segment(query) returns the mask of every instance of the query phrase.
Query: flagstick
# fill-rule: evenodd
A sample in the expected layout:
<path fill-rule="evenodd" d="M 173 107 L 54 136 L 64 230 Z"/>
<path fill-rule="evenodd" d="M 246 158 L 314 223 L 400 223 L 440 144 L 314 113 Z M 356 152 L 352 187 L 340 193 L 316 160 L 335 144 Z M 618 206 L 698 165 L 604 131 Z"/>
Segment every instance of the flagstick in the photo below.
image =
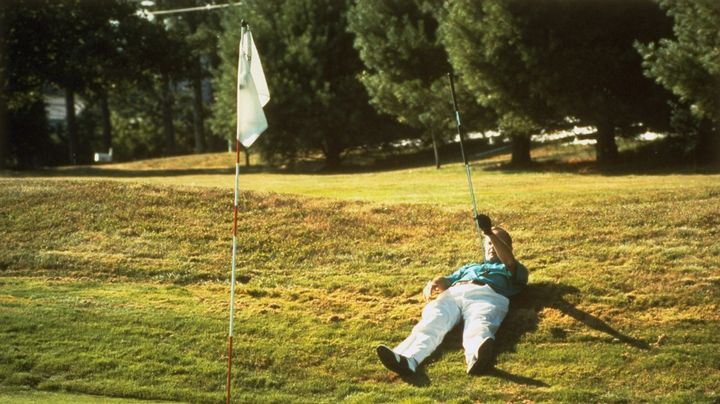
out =
<path fill-rule="evenodd" d="M 240 141 L 236 138 L 236 156 L 235 179 L 234 204 L 233 233 L 232 266 L 231 275 L 230 298 L 230 314 L 229 325 L 228 348 L 228 363 L 227 374 L 226 397 L 226 403 L 229 404 L 231 395 L 231 376 L 232 358 L 233 336 L 234 310 L 235 273 L 236 271 L 237 244 L 237 223 L 238 211 L 239 189 L 239 177 L 240 155 Z"/>
<path fill-rule="evenodd" d="M 235 176 L 234 199 L 233 228 L 232 268 L 231 273 L 230 302 L 229 336 L 228 334 L 228 362 L 226 392 L 226 404 L 229 404 L 231 399 L 231 380 L 232 358 L 233 335 L 234 329 L 234 303 L 235 281 L 237 258 L 237 225 L 239 192 L 239 178 L 240 156 L 240 133 L 238 132 L 236 139 L 236 155 Z M 247 29 L 247 24 L 243 19 L 241 22 L 241 42 L 239 48 L 238 70 L 240 68 L 240 62 L 243 57 L 242 43 Z M 238 81 L 240 79 L 238 71 Z M 240 122 L 238 121 L 238 128 Z"/>

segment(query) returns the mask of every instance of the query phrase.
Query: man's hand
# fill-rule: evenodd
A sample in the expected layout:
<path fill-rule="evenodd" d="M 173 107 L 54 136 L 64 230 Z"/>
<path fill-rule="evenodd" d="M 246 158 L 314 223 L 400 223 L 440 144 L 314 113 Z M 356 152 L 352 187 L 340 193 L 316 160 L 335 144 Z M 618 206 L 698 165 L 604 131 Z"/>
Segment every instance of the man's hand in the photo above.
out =
<path fill-rule="evenodd" d="M 446 278 L 441 276 L 434 279 L 428 282 L 423 290 L 423 295 L 426 301 L 432 300 L 439 294 L 449 288 L 449 283 Z"/>
<path fill-rule="evenodd" d="M 483 214 L 478 214 L 475 219 L 476 219 L 478 226 L 484 234 L 489 235 L 493 234 L 492 233 L 492 226 L 490 218 L 487 215 Z"/>

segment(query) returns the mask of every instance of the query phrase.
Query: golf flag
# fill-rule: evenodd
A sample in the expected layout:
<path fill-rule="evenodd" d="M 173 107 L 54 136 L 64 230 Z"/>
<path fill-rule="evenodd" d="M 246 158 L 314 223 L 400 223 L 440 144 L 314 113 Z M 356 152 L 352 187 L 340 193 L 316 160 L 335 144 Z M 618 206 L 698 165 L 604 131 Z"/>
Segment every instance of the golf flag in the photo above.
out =
<path fill-rule="evenodd" d="M 270 94 L 257 50 L 255 46 L 249 29 L 244 29 L 240 42 L 239 51 L 237 97 L 237 138 L 245 148 L 249 148 L 268 126 L 267 120 L 262 107 L 266 105 L 270 98 Z"/>
<path fill-rule="evenodd" d="M 243 21 L 241 25 L 241 37 L 239 47 L 238 76 L 237 89 L 237 143 L 235 174 L 234 210 L 233 219 L 233 239 L 230 294 L 230 312 L 228 342 L 228 362 L 226 392 L 226 404 L 231 402 L 231 378 L 234 317 L 234 301 L 237 259 L 237 228 L 239 193 L 239 187 L 240 143 L 248 149 L 268 126 L 263 107 L 270 99 L 269 91 L 257 51 L 247 24 Z"/>

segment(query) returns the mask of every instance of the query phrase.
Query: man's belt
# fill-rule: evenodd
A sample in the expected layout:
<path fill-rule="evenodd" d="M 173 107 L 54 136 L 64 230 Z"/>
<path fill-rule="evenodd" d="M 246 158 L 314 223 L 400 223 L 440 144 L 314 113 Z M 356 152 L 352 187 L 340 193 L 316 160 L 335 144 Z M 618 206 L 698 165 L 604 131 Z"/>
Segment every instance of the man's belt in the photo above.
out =
<path fill-rule="evenodd" d="M 487 283 L 477 280 L 470 280 L 466 281 L 461 281 L 455 282 L 452 286 L 462 285 L 467 284 L 472 284 L 476 285 L 483 286 L 487 285 Z"/>

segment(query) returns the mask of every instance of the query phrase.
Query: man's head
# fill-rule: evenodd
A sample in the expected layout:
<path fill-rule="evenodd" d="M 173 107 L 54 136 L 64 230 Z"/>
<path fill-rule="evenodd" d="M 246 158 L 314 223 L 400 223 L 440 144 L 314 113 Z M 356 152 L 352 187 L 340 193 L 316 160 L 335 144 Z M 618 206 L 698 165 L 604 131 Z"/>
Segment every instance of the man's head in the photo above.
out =
<path fill-rule="evenodd" d="M 498 261 L 499 259 L 492 242 L 489 237 L 486 236 L 484 240 L 485 252 L 485 261 Z M 508 232 L 501 227 L 493 226 L 492 230 L 495 235 L 503 242 L 507 245 L 512 252 L 512 239 Z"/>

